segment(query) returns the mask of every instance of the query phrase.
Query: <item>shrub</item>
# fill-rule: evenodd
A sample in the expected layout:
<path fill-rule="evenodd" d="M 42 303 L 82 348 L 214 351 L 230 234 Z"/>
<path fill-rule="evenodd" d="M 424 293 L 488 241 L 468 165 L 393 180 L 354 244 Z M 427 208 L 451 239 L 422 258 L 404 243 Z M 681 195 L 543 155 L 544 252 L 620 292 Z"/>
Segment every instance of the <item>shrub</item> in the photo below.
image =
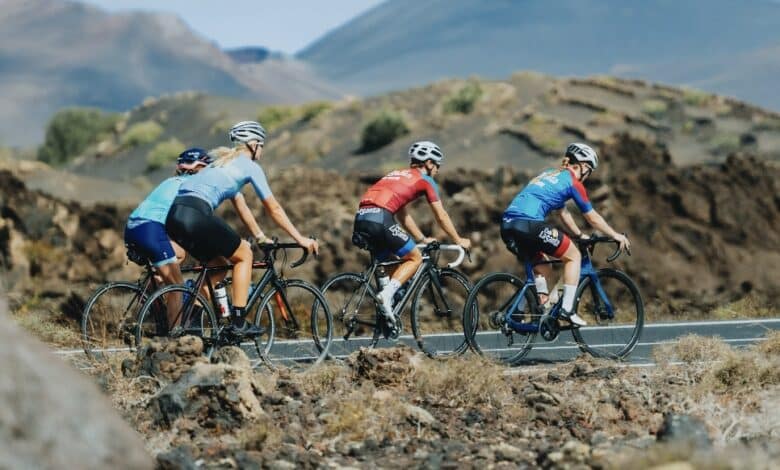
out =
<path fill-rule="evenodd" d="M 402 117 L 397 113 L 387 110 L 383 110 L 364 126 L 362 132 L 360 153 L 368 153 L 379 149 L 391 143 L 399 137 L 410 132 Z"/>
<path fill-rule="evenodd" d="M 456 112 L 464 114 L 470 113 L 473 109 L 476 102 L 481 96 L 483 92 L 481 87 L 478 82 L 470 82 L 451 95 L 445 103 L 444 106 L 444 111 L 448 113 L 452 113 Z"/>
<path fill-rule="evenodd" d="M 38 159 L 47 163 L 55 165 L 64 163 L 83 152 L 87 147 L 99 141 L 110 131 L 120 118 L 118 114 L 105 113 L 97 109 L 87 108 L 68 108 L 56 113 L 48 124 L 45 135 L 45 140 L 38 152 Z"/>
<path fill-rule="evenodd" d="M 135 123 L 129 127 L 127 131 L 121 136 L 121 144 L 125 147 L 129 148 L 151 143 L 158 139 L 163 132 L 163 128 L 157 122 L 149 120 Z"/>
<path fill-rule="evenodd" d="M 295 114 L 294 109 L 288 106 L 269 106 L 262 108 L 258 116 L 258 120 L 263 127 L 269 132 L 290 120 L 294 117 Z"/>
<path fill-rule="evenodd" d="M 151 150 L 147 156 L 147 170 L 152 171 L 164 167 L 176 161 L 178 155 L 186 149 L 183 143 L 175 138 L 170 139 L 159 143 Z"/>
<path fill-rule="evenodd" d="M 708 105 L 712 98 L 712 95 L 703 91 L 695 89 L 689 88 L 683 88 L 683 100 L 686 104 L 694 106 L 703 106 Z"/>
<path fill-rule="evenodd" d="M 664 100 L 658 99 L 648 99 L 642 102 L 642 112 L 654 118 L 660 118 L 667 112 L 668 108 L 668 104 Z"/>
<path fill-rule="evenodd" d="M 323 101 L 318 101 L 303 105 L 301 112 L 301 116 L 300 120 L 303 122 L 308 122 L 312 120 L 322 113 L 326 111 L 332 107 L 331 103 Z"/>
<path fill-rule="evenodd" d="M 724 154 L 730 154 L 740 149 L 741 144 L 740 135 L 728 132 L 723 132 L 714 136 L 712 140 L 712 150 L 717 153 Z"/>

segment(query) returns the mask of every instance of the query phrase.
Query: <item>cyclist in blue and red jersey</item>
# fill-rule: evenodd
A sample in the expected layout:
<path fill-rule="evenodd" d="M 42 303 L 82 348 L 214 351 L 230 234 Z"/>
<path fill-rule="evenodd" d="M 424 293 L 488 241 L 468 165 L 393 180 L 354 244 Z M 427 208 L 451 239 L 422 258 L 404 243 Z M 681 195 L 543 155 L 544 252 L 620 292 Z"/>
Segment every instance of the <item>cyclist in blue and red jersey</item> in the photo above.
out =
<path fill-rule="evenodd" d="M 508 249 L 523 260 L 533 260 L 545 255 L 561 259 L 564 265 L 563 284 L 562 316 L 578 326 L 587 325 L 584 320 L 572 311 L 576 288 L 580 276 L 581 255 L 577 247 L 566 234 L 549 225 L 545 219 L 550 212 L 559 211 L 562 223 L 576 237 L 584 237 L 565 205 L 568 200 L 573 200 L 587 221 L 593 228 L 618 241 L 622 250 L 630 248 L 630 243 L 626 236 L 615 231 L 593 207 L 582 182 L 598 167 L 598 155 L 588 144 L 572 143 L 567 148 L 561 167 L 556 169 L 547 169 L 531 180 L 512 201 L 502 216 L 501 236 Z M 534 270 L 539 276 L 549 277 L 552 269 L 549 264 L 536 266 Z M 537 286 L 544 286 L 547 282 L 537 282 Z M 546 294 L 543 288 L 539 288 L 540 294 Z"/>
<path fill-rule="evenodd" d="M 416 247 L 415 242 L 430 242 L 434 239 L 425 237 L 407 210 L 406 204 L 424 195 L 430 206 L 437 222 L 450 238 L 465 249 L 470 249 L 471 243 L 469 239 L 460 237 L 448 214 L 441 203 L 437 185 L 433 178 L 437 175 L 444 158 L 443 152 L 434 142 L 420 141 L 411 145 L 408 152 L 411 167 L 390 172 L 367 190 L 361 199 L 354 223 L 353 243 L 362 248 L 369 249 L 378 259 L 384 259 L 392 254 L 404 260 L 394 271 L 389 282 L 378 295 L 382 301 L 386 318 L 391 328 L 391 335 L 396 338 L 400 331 L 397 320 L 392 315 L 392 300 L 395 293 L 402 284 L 412 277 L 422 262 L 422 254 Z"/>
<path fill-rule="evenodd" d="M 189 176 L 197 173 L 211 163 L 211 158 L 203 149 L 193 148 L 181 153 L 177 159 L 176 175 L 165 180 L 154 189 L 129 216 L 124 233 L 125 245 L 136 254 L 149 260 L 166 284 L 181 284 L 183 279 L 178 265 L 187 254 L 179 245 L 170 240 L 165 229 L 165 219 L 181 185 Z M 169 315 L 173 317 L 176 308 L 169 303 Z M 169 318 L 169 326 L 173 327 L 174 318 Z"/>

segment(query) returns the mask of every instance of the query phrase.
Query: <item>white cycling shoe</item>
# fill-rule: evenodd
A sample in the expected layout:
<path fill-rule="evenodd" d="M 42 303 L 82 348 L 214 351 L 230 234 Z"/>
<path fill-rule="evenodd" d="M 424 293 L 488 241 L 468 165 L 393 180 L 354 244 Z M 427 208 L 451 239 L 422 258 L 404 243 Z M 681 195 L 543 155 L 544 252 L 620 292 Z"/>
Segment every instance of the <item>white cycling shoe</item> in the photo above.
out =
<path fill-rule="evenodd" d="M 561 317 L 566 320 L 577 326 L 587 326 L 587 322 L 576 313 L 570 313 L 563 310 L 561 312 Z"/>

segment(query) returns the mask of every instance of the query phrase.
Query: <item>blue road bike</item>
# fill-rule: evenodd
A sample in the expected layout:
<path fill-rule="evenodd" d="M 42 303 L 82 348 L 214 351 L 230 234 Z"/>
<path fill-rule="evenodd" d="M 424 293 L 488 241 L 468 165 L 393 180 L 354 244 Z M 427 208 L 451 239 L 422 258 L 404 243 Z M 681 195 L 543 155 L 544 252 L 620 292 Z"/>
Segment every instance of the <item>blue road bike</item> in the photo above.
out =
<path fill-rule="evenodd" d="M 517 365 L 532 348 L 538 336 L 548 342 L 557 339 L 561 331 L 570 330 L 574 340 L 580 349 L 596 357 L 615 359 L 623 359 L 631 353 L 640 338 L 644 321 L 643 301 L 636 285 L 627 274 L 616 269 L 608 268 L 595 269 L 591 259 L 595 246 L 601 243 L 617 244 L 616 250 L 607 258 L 608 263 L 616 260 L 622 253 L 617 241 L 608 237 L 594 237 L 576 241 L 582 255 L 581 273 L 575 297 L 574 310 L 589 323 L 585 327 L 577 327 L 561 317 L 561 298 L 552 306 L 542 306 L 534 282 L 533 267 L 539 264 L 559 264 L 560 260 L 547 260 L 534 263 L 525 261 L 526 280 L 505 272 L 490 273 L 475 284 L 465 304 L 463 320 L 464 333 L 471 349 L 480 354 L 510 365 Z"/>

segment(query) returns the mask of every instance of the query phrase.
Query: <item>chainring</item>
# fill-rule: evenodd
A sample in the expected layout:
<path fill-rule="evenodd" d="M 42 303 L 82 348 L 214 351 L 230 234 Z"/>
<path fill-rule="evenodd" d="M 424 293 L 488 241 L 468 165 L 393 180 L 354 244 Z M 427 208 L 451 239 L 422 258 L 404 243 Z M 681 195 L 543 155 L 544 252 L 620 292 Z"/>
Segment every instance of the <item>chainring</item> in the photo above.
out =
<path fill-rule="evenodd" d="M 557 319 L 548 314 L 544 314 L 540 319 L 539 326 L 539 333 L 542 338 L 547 341 L 552 341 L 556 339 L 560 331 L 560 326 Z"/>

